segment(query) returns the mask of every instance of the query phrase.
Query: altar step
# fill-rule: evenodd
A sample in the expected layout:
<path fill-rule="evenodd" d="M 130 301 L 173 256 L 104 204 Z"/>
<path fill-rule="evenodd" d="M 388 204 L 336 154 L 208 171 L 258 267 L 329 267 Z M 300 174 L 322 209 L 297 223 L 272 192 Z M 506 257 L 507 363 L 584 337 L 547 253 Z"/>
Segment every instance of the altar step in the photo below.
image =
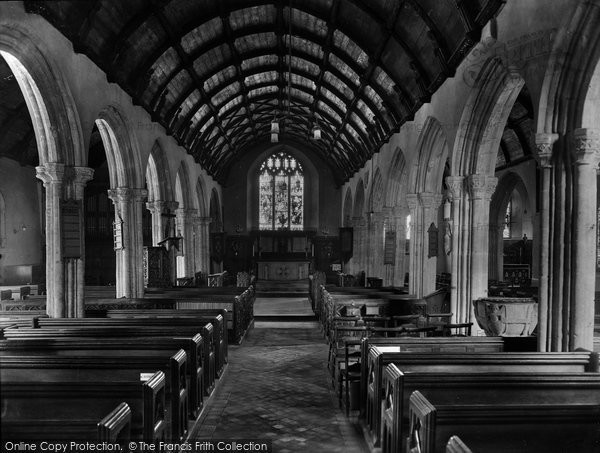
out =
<path fill-rule="evenodd" d="M 302 322 L 313 322 L 318 320 L 315 315 L 299 315 L 271 314 L 268 315 L 255 315 L 254 318 L 255 322 L 295 322 L 293 323 Z"/>
<path fill-rule="evenodd" d="M 309 288 L 308 280 L 260 280 L 256 282 L 256 293 L 257 297 L 298 297 L 307 296 Z"/>

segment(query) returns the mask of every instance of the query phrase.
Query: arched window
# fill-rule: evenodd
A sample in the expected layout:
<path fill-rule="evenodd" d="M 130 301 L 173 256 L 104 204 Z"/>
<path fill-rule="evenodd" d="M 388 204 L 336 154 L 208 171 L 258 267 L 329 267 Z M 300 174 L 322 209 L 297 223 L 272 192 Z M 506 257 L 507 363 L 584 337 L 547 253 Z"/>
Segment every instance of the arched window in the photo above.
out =
<path fill-rule="evenodd" d="M 261 165 L 259 177 L 259 230 L 303 230 L 303 207 L 304 179 L 302 166 L 295 158 L 284 152 L 277 152 L 268 157 Z"/>

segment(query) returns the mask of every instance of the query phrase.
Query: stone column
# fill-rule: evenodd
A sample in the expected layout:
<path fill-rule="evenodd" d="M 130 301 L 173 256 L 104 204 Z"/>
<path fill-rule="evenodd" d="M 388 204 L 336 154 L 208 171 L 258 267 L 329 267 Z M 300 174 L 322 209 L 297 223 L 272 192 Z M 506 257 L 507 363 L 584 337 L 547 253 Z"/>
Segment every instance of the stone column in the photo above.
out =
<path fill-rule="evenodd" d="M 419 260 L 417 255 L 420 248 L 419 240 L 421 235 L 418 232 L 419 223 L 417 218 L 419 213 L 419 203 L 418 194 L 414 193 L 406 194 L 406 198 L 411 218 L 410 231 L 408 267 L 409 277 L 409 292 L 412 294 L 417 294 L 418 288 L 418 276 L 422 272 L 419 268 Z"/>
<path fill-rule="evenodd" d="M 196 271 L 204 272 L 208 274 L 210 271 L 210 242 L 209 240 L 211 217 L 196 217 L 194 221 L 194 229 L 196 240 Z"/>
<path fill-rule="evenodd" d="M 60 318 L 65 317 L 83 317 L 85 313 L 83 294 L 84 278 L 84 229 L 83 217 L 80 223 L 80 236 L 82 241 L 81 256 L 77 258 L 65 258 L 63 254 L 62 215 L 61 203 L 68 198 L 79 201 L 83 200 L 83 188 L 93 175 L 93 170 L 86 167 L 68 167 L 60 163 L 46 163 L 45 165 L 36 167 L 36 175 L 43 183 L 46 193 L 46 211 L 45 215 L 46 229 L 46 266 L 47 312 L 50 317 Z"/>
<path fill-rule="evenodd" d="M 408 207 L 400 206 L 393 207 L 393 214 L 396 226 L 396 254 L 395 261 L 394 278 L 393 282 L 394 286 L 404 286 L 406 269 L 407 269 L 406 262 L 406 219 L 409 211 Z"/>
<path fill-rule="evenodd" d="M 158 246 L 160 242 L 166 238 L 167 233 L 165 230 L 165 222 L 163 218 L 163 213 L 169 212 L 174 213 L 178 206 L 178 202 L 170 201 L 154 200 L 156 201 L 147 202 L 146 205 L 147 209 L 151 212 L 152 224 L 152 230 L 153 246 Z"/>
<path fill-rule="evenodd" d="M 194 247 L 194 238 L 193 234 L 194 228 L 194 220 L 198 213 L 197 209 L 180 209 L 176 210 L 179 223 L 179 229 L 182 236 L 183 266 L 183 272 L 182 276 L 189 277 L 194 277 L 194 263 L 195 261 L 194 256 L 195 252 Z"/>
<path fill-rule="evenodd" d="M 429 258 L 428 253 L 429 243 L 428 230 L 431 224 L 436 222 L 437 218 L 437 212 L 442 200 L 442 194 L 426 193 L 419 194 L 408 194 L 407 199 L 411 214 L 410 264 L 409 271 L 409 291 L 418 297 L 422 297 L 427 294 L 435 290 L 435 280 L 437 259 L 434 257 Z"/>
<path fill-rule="evenodd" d="M 116 297 L 136 298 L 143 297 L 144 288 L 143 281 L 143 254 L 142 225 L 142 203 L 147 194 L 146 189 L 132 188 L 117 188 L 108 190 L 108 196 L 113 202 L 115 209 L 115 222 L 122 221 L 122 232 L 123 248 L 116 251 Z"/>
<path fill-rule="evenodd" d="M 358 274 L 361 270 L 366 272 L 364 260 L 365 236 L 366 223 L 364 217 L 353 217 L 353 256 L 352 260 L 353 262 L 354 274 Z"/>
<path fill-rule="evenodd" d="M 474 313 L 474 309 L 471 302 L 477 298 L 486 297 L 488 293 L 488 264 L 489 242 L 489 216 L 490 202 L 498 181 L 496 177 L 484 175 L 471 175 L 467 177 L 467 183 L 469 190 L 470 211 L 471 217 L 470 252 L 470 259 L 469 268 L 471 271 L 469 278 L 470 287 L 468 300 L 470 311 L 470 322 L 475 322 Z"/>
<path fill-rule="evenodd" d="M 420 275 L 420 297 L 429 294 L 435 290 L 435 286 L 437 269 L 437 256 L 429 257 L 429 228 L 433 223 L 439 231 L 440 225 L 437 225 L 438 214 L 438 210 L 442 202 L 443 197 L 442 194 L 430 193 L 422 193 L 419 196 L 421 210 L 420 219 L 422 223 L 420 245 L 421 243 L 420 258 L 421 262 L 420 267 L 422 271 Z M 438 255 L 439 253 L 439 244 L 438 246 Z"/>
<path fill-rule="evenodd" d="M 84 213 L 83 203 L 84 197 L 84 189 L 88 181 L 93 178 L 94 170 L 88 167 L 73 167 L 73 176 L 72 185 L 69 191 L 68 197 L 72 198 L 82 203 L 81 210 L 82 220 L 81 224 L 82 254 L 80 258 L 70 258 L 66 259 L 66 277 L 67 297 L 68 317 L 85 317 L 85 302 L 84 297 L 85 275 L 85 225 L 83 217 Z"/>
<path fill-rule="evenodd" d="M 550 226 L 551 218 L 550 214 L 551 198 L 552 163 L 552 148 L 559 137 L 558 134 L 536 134 L 537 159 L 541 168 L 540 195 L 540 204 L 539 208 L 540 224 L 539 240 L 540 246 L 539 294 L 538 307 L 538 347 L 541 352 L 552 351 L 551 316 L 552 310 L 551 287 L 549 282 L 550 268 Z"/>
<path fill-rule="evenodd" d="M 464 249 L 468 243 L 464 241 L 468 238 L 469 229 L 466 223 L 466 218 L 468 211 L 468 206 L 465 199 L 464 181 L 464 177 L 460 176 L 447 176 L 446 181 L 451 201 L 451 226 L 452 230 L 451 247 L 451 311 L 453 314 L 453 322 L 468 322 L 469 316 L 469 308 L 466 302 L 467 292 L 467 277 L 466 258 L 465 253 L 468 253 Z"/>
<path fill-rule="evenodd" d="M 369 236 L 367 241 L 366 250 L 368 256 L 367 271 L 368 277 L 383 277 L 383 255 L 384 251 L 383 246 L 383 228 L 384 224 L 383 219 L 383 215 L 380 211 L 372 214 L 368 220 L 369 224 Z"/>
<path fill-rule="evenodd" d="M 575 257 L 572 272 L 573 277 L 571 310 L 569 328 L 569 349 L 574 350 L 578 348 L 593 350 L 594 316 L 594 303 L 596 270 L 597 191 L 597 171 L 600 160 L 600 131 L 589 129 L 576 129 L 574 133 L 576 159 L 575 166 L 575 229 L 573 237 Z"/>

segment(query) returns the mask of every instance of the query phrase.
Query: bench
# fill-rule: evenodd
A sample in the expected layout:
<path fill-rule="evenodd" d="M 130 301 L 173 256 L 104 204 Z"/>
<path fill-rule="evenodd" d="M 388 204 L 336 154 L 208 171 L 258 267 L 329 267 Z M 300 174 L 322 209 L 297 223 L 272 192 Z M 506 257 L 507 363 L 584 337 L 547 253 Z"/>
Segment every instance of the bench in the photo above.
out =
<path fill-rule="evenodd" d="M 32 355 L 0 356 L 0 383 L 2 390 L 6 384 L 34 382 L 52 383 L 57 382 L 64 384 L 68 382 L 77 383 L 101 380 L 107 382 L 135 382 L 145 373 L 151 375 L 157 371 L 161 371 L 166 375 L 165 398 L 170 408 L 167 414 L 168 438 L 177 441 L 183 440 L 188 430 L 188 389 L 186 379 L 187 355 L 182 349 L 173 355 L 160 351 L 154 355 L 140 356 L 136 354 L 115 354 L 95 357 L 70 355 L 57 356 L 53 355 Z M 12 401 L 5 401 L 6 404 L 19 404 Z M 56 412 L 63 410 L 56 408 Z"/>
<path fill-rule="evenodd" d="M 127 326 L 136 327 L 156 327 L 165 326 L 170 329 L 176 327 L 196 329 L 195 333 L 187 331 L 192 334 L 199 333 L 207 340 L 205 357 L 209 357 L 210 353 L 214 351 L 215 360 L 214 364 L 216 376 L 220 376 L 226 363 L 227 347 L 224 331 L 224 322 L 223 313 L 215 311 L 206 313 L 194 312 L 188 315 L 184 312 L 178 313 L 178 316 L 170 316 L 167 312 L 166 316 L 147 316 L 144 311 L 121 312 L 117 310 L 108 312 L 114 317 L 106 318 L 40 318 L 34 325 L 43 328 L 69 328 L 74 326 L 97 327 L 97 328 Z M 122 318 L 119 313 L 125 314 Z M 209 325 L 213 329 L 207 329 Z M 155 313 L 153 309 L 150 313 Z"/>
<path fill-rule="evenodd" d="M 598 357 L 596 353 L 586 352 L 557 353 L 509 352 L 468 352 L 464 353 L 446 352 L 443 348 L 436 352 L 415 352 L 424 350 L 420 347 L 415 351 L 408 348 L 396 346 L 374 346 L 369 349 L 366 363 L 360 365 L 366 368 L 366 393 L 365 410 L 366 424 L 375 446 L 379 446 L 381 423 L 381 409 L 383 397 L 383 371 L 387 365 L 396 364 L 402 372 L 432 372 L 436 371 L 451 372 L 458 372 L 466 370 L 473 372 L 503 372 L 507 373 L 524 372 L 598 372 Z"/>
<path fill-rule="evenodd" d="M 203 343 L 202 335 L 198 334 L 193 337 L 183 338 L 150 337 L 132 338 L 57 338 L 35 339 L 9 340 L 0 341 L 0 356 L 39 355 L 71 355 L 96 357 L 102 355 L 129 355 L 133 354 L 137 356 L 167 352 L 172 353 L 180 349 L 186 351 L 188 362 L 187 370 L 189 383 L 188 387 L 190 416 L 196 418 L 199 414 L 203 405 L 203 396 L 206 390 L 204 382 Z"/>
<path fill-rule="evenodd" d="M 13 326 L 3 329 L 4 338 L 8 340 L 23 339 L 68 339 L 66 338 L 77 339 L 84 337 L 90 338 L 128 338 L 151 337 L 193 337 L 200 332 L 203 339 L 203 363 L 205 395 L 210 395 L 215 383 L 215 354 L 213 348 L 213 329 L 211 323 L 200 327 L 194 326 L 172 326 L 167 324 L 151 326 L 145 326 L 138 324 L 105 326 L 101 327 L 90 325 L 77 324 L 78 319 L 72 319 L 70 324 L 66 323 L 63 327 L 57 325 L 53 327 L 49 326 L 42 328 L 20 327 Z"/>
<path fill-rule="evenodd" d="M 15 382 L 1 382 L 1 396 L 3 411 L 0 432 L 3 441 L 42 440 L 83 439 L 86 432 L 90 434 L 86 427 L 91 423 L 97 423 L 118 404 L 125 402 L 131 410 L 131 418 L 130 431 L 132 439 L 151 441 L 166 440 L 165 401 L 165 374 L 159 370 L 142 383 L 139 376 L 132 380 L 111 381 L 106 379 L 83 382 L 43 382 L 34 380 Z M 88 440 L 95 440 L 95 436 Z"/>
<path fill-rule="evenodd" d="M 556 396 L 549 394 L 538 400 L 524 403 L 512 401 L 507 404 L 504 393 L 498 392 L 494 397 L 488 395 L 486 405 L 468 400 L 456 404 L 444 398 L 429 399 L 416 390 L 411 396 L 409 413 L 410 423 L 407 450 L 428 453 L 444 452 L 446 444 L 452 435 L 458 435 L 475 451 L 484 451 L 488 453 L 542 453 L 587 452 L 598 451 L 600 444 L 600 406 L 596 403 L 563 403 L 561 395 Z"/>
<path fill-rule="evenodd" d="M 426 398 L 445 398 L 452 402 L 460 402 L 469 400 L 483 405 L 500 393 L 508 400 L 525 404 L 542 399 L 547 395 L 557 398 L 556 401 L 574 403 L 593 402 L 600 405 L 600 374 L 592 373 L 537 373 L 533 372 L 513 373 L 475 373 L 472 368 L 463 372 L 446 373 L 442 372 L 402 372 L 394 363 L 386 367 L 383 378 L 383 386 L 384 390 L 382 416 L 381 443 L 382 453 L 388 453 L 400 451 L 403 441 L 408 435 L 408 411 L 410 395 L 418 389 Z"/>

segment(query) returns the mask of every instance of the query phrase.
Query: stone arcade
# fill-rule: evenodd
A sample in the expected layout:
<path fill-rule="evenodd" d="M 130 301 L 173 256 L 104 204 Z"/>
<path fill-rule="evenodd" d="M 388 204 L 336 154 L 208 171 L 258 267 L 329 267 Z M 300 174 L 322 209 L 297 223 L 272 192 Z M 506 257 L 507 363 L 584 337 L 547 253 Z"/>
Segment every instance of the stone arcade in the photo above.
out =
<path fill-rule="evenodd" d="M 153 328 L 169 324 L 161 316 L 201 316 L 205 348 L 215 347 L 212 367 L 225 363 L 227 335 L 239 342 L 252 327 L 254 297 L 280 296 L 290 313 L 310 289 L 312 308 L 332 346 L 344 336 L 333 318 L 352 312 L 354 303 L 339 311 L 349 293 L 362 310 L 347 316 L 362 318 L 351 329 L 392 328 L 388 321 L 365 325 L 364 313 L 394 319 L 395 334 L 421 328 L 437 315 L 463 336 L 522 336 L 531 340 L 525 350 L 533 354 L 600 350 L 600 219 L 598 173 L 600 162 L 600 0 L 262 0 L 27 1 L 0 2 L 0 252 L 1 326 L 6 332 L 59 321 L 81 323 L 91 330 L 107 327 L 93 316 L 120 317 L 111 309 L 163 310 Z M 340 368 L 332 376 L 341 401 L 350 413 L 351 371 Z M 165 384 L 167 401 L 174 401 L 171 377 L 153 375 L 144 390 L 157 395 Z M 417 323 L 407 329 L 398 324 L 402 315 Z M 133 331 L 152 328 L 120 320 Z M 179 333 L 186 321 L 163 327 Z M 412 307 L 404 312 L 397 307 L 410 299 Z M 499 349 L 512 352 L 510 340 Z M 385 307 L 370 299 L 390 301 Z"/>

